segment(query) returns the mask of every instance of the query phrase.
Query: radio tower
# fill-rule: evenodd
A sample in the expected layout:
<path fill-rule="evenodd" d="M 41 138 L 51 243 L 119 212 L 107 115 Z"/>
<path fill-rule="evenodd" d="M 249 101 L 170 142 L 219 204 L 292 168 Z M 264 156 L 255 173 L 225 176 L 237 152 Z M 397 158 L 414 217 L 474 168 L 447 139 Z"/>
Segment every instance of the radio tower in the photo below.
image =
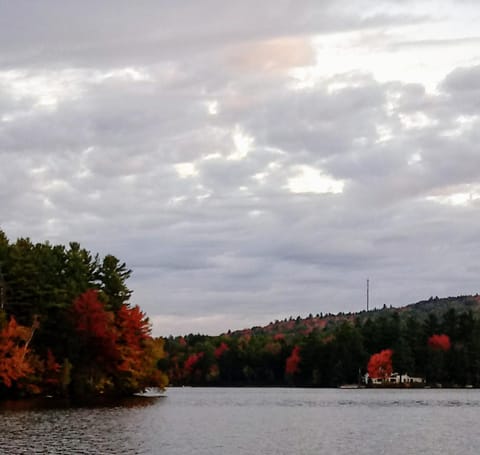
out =
<path fill-rule="evenodd" d="M 369 310 L 369 280 L 367 277 L 366 284 L 366 303 L 367 313 Z"/>

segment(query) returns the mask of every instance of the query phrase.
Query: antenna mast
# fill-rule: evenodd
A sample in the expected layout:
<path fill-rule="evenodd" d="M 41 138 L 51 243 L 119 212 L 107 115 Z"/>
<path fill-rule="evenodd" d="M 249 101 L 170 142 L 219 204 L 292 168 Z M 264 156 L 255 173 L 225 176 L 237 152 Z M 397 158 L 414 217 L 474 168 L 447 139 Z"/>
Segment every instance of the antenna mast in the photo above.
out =
<path fill-rule="evenodd" d="M 367 277 L 366 284 L 366 299 L 367 309 L 367 313 L 369 310 L 369 280 Z"/>

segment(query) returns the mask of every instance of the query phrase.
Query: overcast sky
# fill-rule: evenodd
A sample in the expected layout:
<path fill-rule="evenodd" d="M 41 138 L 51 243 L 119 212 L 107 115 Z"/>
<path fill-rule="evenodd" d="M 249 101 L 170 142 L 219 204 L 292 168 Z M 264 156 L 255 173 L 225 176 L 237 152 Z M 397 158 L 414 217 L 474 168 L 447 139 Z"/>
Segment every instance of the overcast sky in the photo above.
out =
<path fill-rule="evenodd" d="M 116 255 L 132 269 L 133 302 L 140 305 L 152 319 L 155 336 L 196 332 L 213 334 L 307 313 L 357 311 L 365 307 L 365 279 L 370 277 L 372 306 L 403 305 L 429 297 L 476 293 L 480 286 L 480 67 L 479 1 L 338 0 L 148 1 L 0 0 L 0 227 L 12 241 L 19 237 L 65 244 L 74 239 L 93 252 Z"/>

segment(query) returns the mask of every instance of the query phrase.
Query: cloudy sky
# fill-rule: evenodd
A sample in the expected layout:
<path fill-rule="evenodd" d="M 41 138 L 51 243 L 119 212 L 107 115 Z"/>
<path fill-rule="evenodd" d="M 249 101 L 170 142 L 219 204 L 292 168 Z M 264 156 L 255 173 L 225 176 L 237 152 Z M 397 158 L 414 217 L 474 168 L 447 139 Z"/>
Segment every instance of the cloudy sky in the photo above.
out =
<path fill-rule="evenodd" d="M 134 270 L 130 283 L 136 302 L 151 316 L 155 336 L 198 332 L 214 334 L 300 314 L 362 310 L 365 305 L 365 279 L 370 277 L 372 306 L 408 304 L 427 297 L 476 293 L 480 286 L 480 146 L 480 6 L 477 1 L 341 0 L 145 1 L 0 0 L 0 226 L 12 241 L 19 237 L 62 244 L 74 239 L 93 252 L 113 253 Z"/>

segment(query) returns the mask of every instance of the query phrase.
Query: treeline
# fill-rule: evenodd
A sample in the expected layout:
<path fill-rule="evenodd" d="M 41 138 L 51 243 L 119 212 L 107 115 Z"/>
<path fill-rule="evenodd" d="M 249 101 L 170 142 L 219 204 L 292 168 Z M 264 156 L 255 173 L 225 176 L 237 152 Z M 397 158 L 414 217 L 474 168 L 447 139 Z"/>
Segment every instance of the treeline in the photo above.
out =
<path fill-rule="evenodd" d="M 164 357 L 163 340 L 151 338 L 148 317 L 137 307 L 128 303 L 132 292 L 125 283 L 132 272 L 113 255 L 94 255 L 74 241 L 67 246 L 33 242 L 26 237 L 11 243 L 0 229 L 0 398 L 41 394 L 83 397 L 101 394 L 130 394 L 149 386 L 164 387 L 169 380 L 158 366 Z"/>
<path fill-rule="evenodd" d="M 169 374 L 171 383 L 176 385 L 223 386 L 269 386 L 292 385 L 311 387 L 331 387 L 357 382 L 367 371 L 367 365 L 374 354 L 387 350 L 391 355 L 391 368 L 398 373 L 425 378 L 428 384 L 448 386 L 480 385 L 480 320 L 477 312 L 467 305 L 464 312 L 452 307 L 438 315 L 434 309 L 421 317 L 414 312 L 390 309 L 335 319 L 323 320 L 312 317 L 294 320 L 288 333 L 268 333 L 266 329 L 246 330 L 217 337 L 194 335 L 166 339 L 167 357 L 162 363 Z M 293 330 L 296 325 L 302 329 Z"/>

